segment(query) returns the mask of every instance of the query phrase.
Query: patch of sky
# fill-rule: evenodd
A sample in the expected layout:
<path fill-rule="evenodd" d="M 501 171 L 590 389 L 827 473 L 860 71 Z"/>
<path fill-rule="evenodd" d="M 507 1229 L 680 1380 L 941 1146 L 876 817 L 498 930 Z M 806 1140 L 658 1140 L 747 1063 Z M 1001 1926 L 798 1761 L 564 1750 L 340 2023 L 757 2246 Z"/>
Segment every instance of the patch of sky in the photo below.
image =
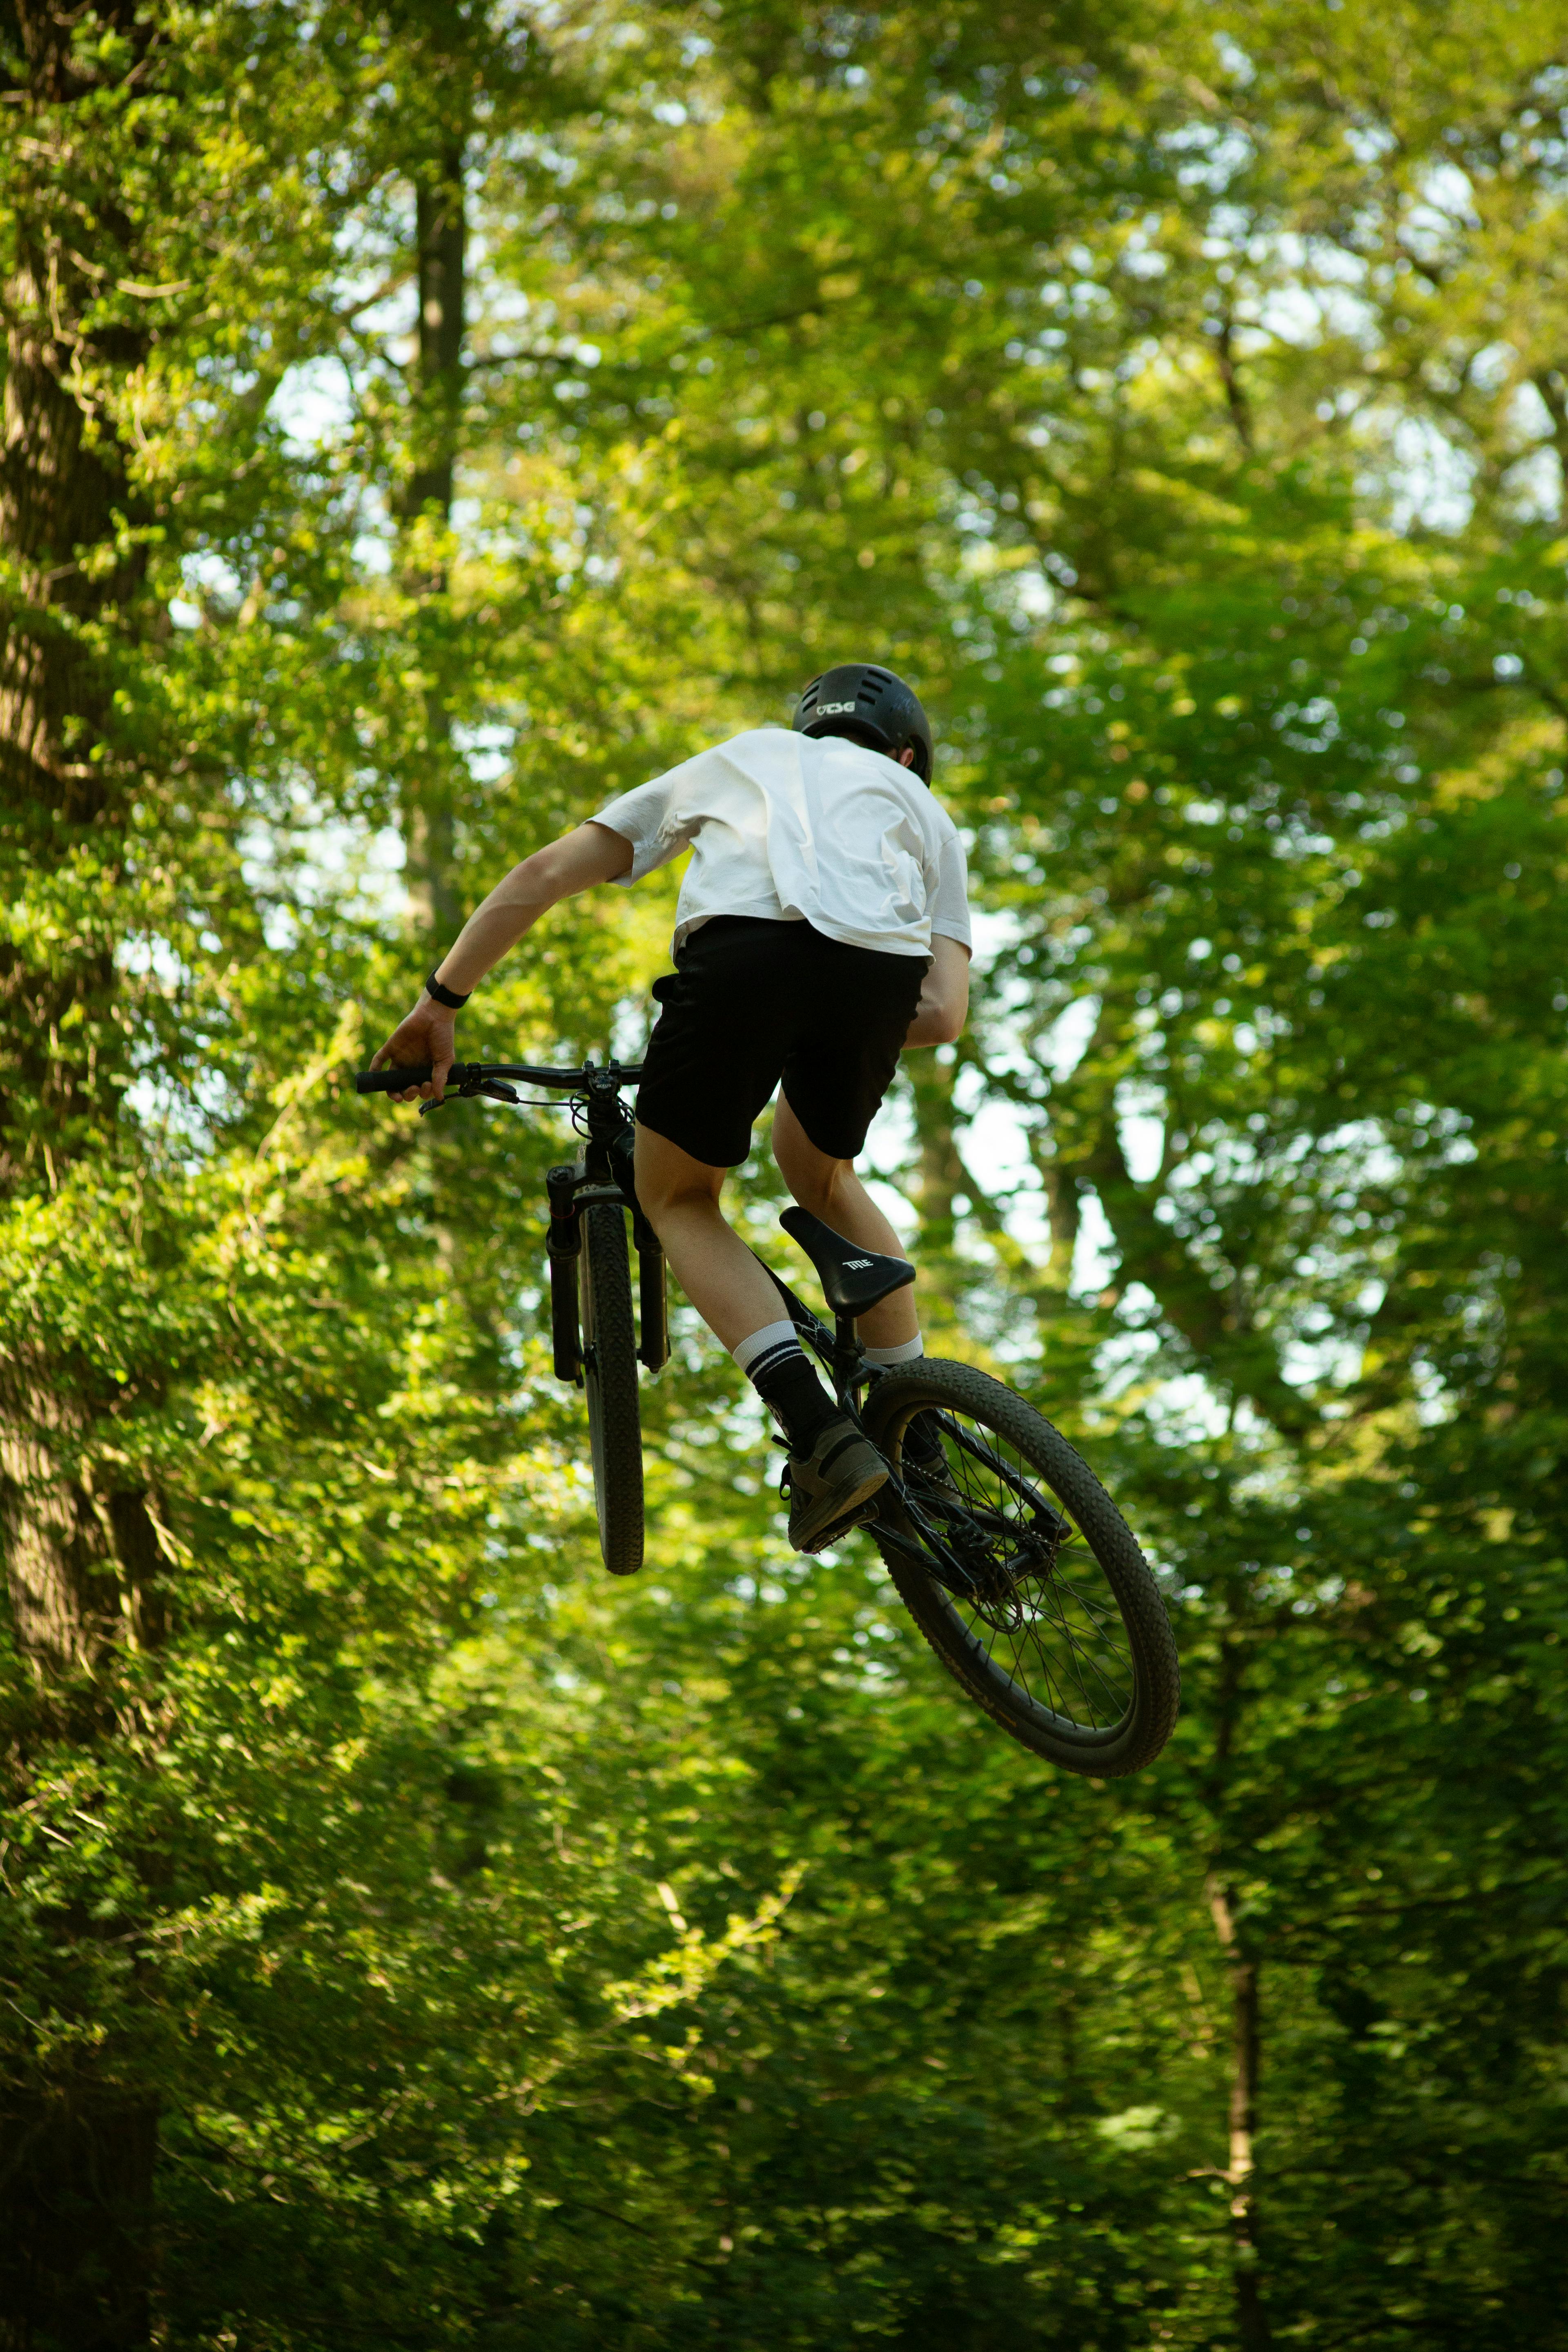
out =
<path fill-rule="evenodd" d="M 1147 215 L 1131 229 L 1122 247 L 1120 264 L 1122 269 L 1135 278 L 1147 278 L 1162 276 L 1168 270 L 1170 258 L 1159 243 L 1165 224 L 1161 214 L 1154 213 Z"/>
<path fill-rule="evenodd" d="M 1080 1299 L 1096 1296 L 1109 1286 L 1121 1260 L 1114 1236 L 1098 1196 L 1090 1192 L 1081 1197 L 1079 1226 L 1075 1245 L 1069 1288 Z"/>
<path fill-rule="evenodd" d="M 1037 565 L 1029 565 L 1004 574 L 1006 598 L 1016 614 L 1031 623 L 1047 619 L 1058 609 L 1060 601 L 1058 592 Z"/>
<path fill-rule="evenodd" d="M 1163 1158 L 1167 1110 L 1163 1090 L 1148 1079 L 1130 1078 L 1121 1080 L 1116 1088 L 1118 1131 L 1130 1174 L 1135 1182 L 1149 1183 L 1157 1176 Z"/>
<path fill-rule="evenodd" d="M 1310 285 L 1279 285 L 1270 288 L 1258 305 L 1258 323 L 1268 335 L 1303 351 L 1332 335 L 1371 347 L 1377 331 L 1377 315 L 1359 289 L 1364 272 L 1342 254 L 1302 247 L 1302 268 L 1310 269 Z"/>
<path fill-rule="evenodd" d="M 1418 1424 L 1427 1427 L 1439 1425 L 1454 1418 L 1458 1408 L 1436 1367 L 1416 1359 L 1410 1366 L 1410 1381 L 1415 1395 L 1415 1412 Z"/>
<path fill-rule="evenodd" d="M 1390 497 L 1391 522 L 1401 533 L 1415 527 L 1451 535 L 1462 531 L 1471 517 L 1476 460 L 1456 446 L 1431 419 L 1366 410 L 1356 419 L 1357 438 L 1384 437 L 1393 461 L 1392 475 L 1369 477 L 1365 488 L 1374 494 L 1386 488 Z"/>
<path fill-rule="evenodd" d="M 156 934 L 136 934 L 122 940 L 114 952 L 115 967 L 129 977 L 151 977 L 170 994 L 190 980 L 191 972 L 170 941 Z"/>
<path fill-rule="evenodd" d="M 296 364 L 286 371 L 270 403 L 270 415 L 281 429 L 292 455 L 304 455 L 329 446 L 351 427 L 353 409 L 352 389 L 345 369 L 338 358 L 322 355 Z"/>
<path fill-rule="evenodd" d="M 1159 1436 L 1169 1444 L 1188 1444 L 1220 1436 L 1234 1421 L 1232 1410 L 1199 1373 L 1186 1373 L 1163 1378 L 1142 1403 L 1145 1415 Z"/>
<path fill-rule="evenodd" d="M 176 627 L 192 628 L 200 625 L 203 603 L 210 603 L 221 611 L 234 611 L 242 604 L 246 585 L 229 563 L 214 551 L 200 550 L 182 559 L 181 575 L 191 592 L 189 597 L 173 597 L 168 609 Z"/>
<path fill-rule="evenodd" d="M 378 485 L 364 484 L 356 499 L 357 519 L 361 527 L 356 532 L 352 548 L 353 558 L 363 573 L 385 576 L 392 568 L 394 534 L 391 514 L 383 490 Z"/>
<path fill-rule="evenodd" d="M 1206 186 L 1217 195 L 1223 194 L 1237 173 L 1245 168 L 1252 153 L 1251 144 L 1240 131 L 1209 123 L 1187 123 L 1164 136 L 1161 142 L 1167 151 L 1185 159 L 1178 165 L 1178 178 L 1185 186 Z"/>
<path fill-rule="evenodd" d="M 1518 520 L 1527 523 L 1556 521 L 1563 509 L 1563 469 L 1553 441 L 1551 418 L 1534 384 L 1521 384 L 1510 405 L 1510 422 L 1527 446 L 1508 464 L 1509 497 Z"/>
<path fill-rule="evenodd" d="M 1062 1012 L 1037 1044 L 1037 1057 L 1058 1084 L 1072 1075 L 1092 1038 L 1100 1010 L 1100 1001 L 1097 994 L 1076 999 Z"/>
<path fill-rule="evenodd" d="M 197 1151 L 214 1123 L 231 1114 L 237 1107 L 226 1078 L 217 1070 L 174 1075 L 156 1066 L 156 1047 L 137 1053 L 138 1072 L 122 1095 L 126 1111 L 142 1130 L 183 1159 Z M 159 935 L 147 933 L 123 940 L 114 953 L 117 968 L 128 976 L 150 980 L 169 996 L 190 983 L 194 974 L 170 941 Z"/>
<path fill-rule="evenodd" d="M 639 1062 L 646 1048 L 655 1015 L 647 999 L 640 994 L 621 999 L 616 1007 L 608 1045 L 609 1055 L 619 1061 L 630 1064 Z"/>
<path fill-rule="evenodd" d="M 1389 126 L 1373 123 L 1347 123 L 1342 133 L 1347 147 L 1358 162 L 1369 165 L 1378 162 L 1395 150 L 1398 144 L 1397 135 Z"/>
<path fill-rule="evenodd" d="M 1163 1442 L 1174 1444 L 1199 1443 L 1224 1433 L 1230 1417 L 1226 1405 L 1200 1374 L 1158 1372 L 1154 1365 L 1163 1344 L 1158 1328 L 1158 1304 L 1144 1285 L 1131 1284 L 1120 1303 L 1119 1316 L 1125 1318 L 1095 1354 L 1095 1393 L 1097 1401 L 1123 1413 L 1136 1407 Z"/>
<path fill-rule="evenodd" d="M 1402 1167 L 1399 1154 L 1388 1140 L 1382 1124 L 1373 1118 L 1347 1122 L 1320 1137 L 1316 1149 L 1320 1160 L 1341 1159 L 1346 1163 L 1346 1176 L 1363 1185 L 1390 1186 L 1397 1181 Z"/>
<path fill-rule="evenodd" d="M 1213 36 L 1215 49 L 1221 67 L 1235 80 L 1244 87 L 1249 86 L 1256 78 L 1256 68 L 1249 55 L 1230 34 L 1221 31 Z"/>
<path fill-rule="evenodd" d="M 407 897 L 404 876 L 405 849 L 401 835 L 394 826 L 374 827 L 353 819 L 328 818 L 301 793 L 291 819 L 284 824 L 253 823 L 242 839 L 242 878 L 267 903 L 263 928 L 270 949 L 284 952 L 297 937 L 299 919 L 317 907 L 352 908 L 372 921 L 397 922 L 407 913 Z"/>
<path fill-rule="evenodd" d="M 411 268 L 405 276 L 400 273 L 391 283 L 383 281 L 379 272 L 343 288 L 341 305 L 353 315 L 356 333 L 363 339 L 375 339 L 385 344 L 400 344 L 405 355 L 412 356 L 416 347 L 417 286 Z M 406 234 L 412 246 L 412 218 Z"/>
<path fill-rule="evenodd" d="M 515 740 L 515 729 L 507 725 L 490 723 L 453 726 L 454 748 L 462 755 L 474 780 L 480 784 L 494 782 L 508 770 Z"/>
<path fill-rule="evenodd" d="M 122 1097 L 127 1114 L 147 1136 L 181 1160 L 197 1158 L 215 1128 L 237 1116 L 241 1105 L 225 1075 L 216 1069 L 199 1070 L 176 1078 L 163 1071 L 145 1070 L 126 1087 Z"/>
<path fill-rule="evenodd" d="M 1449 160 L 1430 164 L 1422 174 L 1417 199 L 1405 215 L 1405 230 L 1408 238 L 1438 237 L 1447 240 L 1457 225 L 1474 231 L 1481 226 L 1471 177 L 1458 165 Z"/>
<path fill-rule="evenodd" d="M 1315 1333 L 1307 1328 L 1305 1318 L 1301 1328 L 1283 1341 L 1279 1353 L 1281 1377 L 1296 1388 L 1347 1387 L 1360 1376 L 1365 1349 L 1365 1329 L 1326 1328 Z M 1364 1283 L 1355 1301 L 1359 1313 L 1370 1317 L 1383 1299 L 1384 1286 L 1380 1281 Z"/>

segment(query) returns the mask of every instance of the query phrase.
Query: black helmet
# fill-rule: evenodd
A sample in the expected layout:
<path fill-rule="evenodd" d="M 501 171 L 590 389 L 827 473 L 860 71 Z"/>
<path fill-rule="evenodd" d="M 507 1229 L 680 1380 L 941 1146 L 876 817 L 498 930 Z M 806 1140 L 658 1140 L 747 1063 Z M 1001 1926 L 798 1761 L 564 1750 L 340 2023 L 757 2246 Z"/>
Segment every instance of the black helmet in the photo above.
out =
<path fill-rule="evenodd" d="M 839 734 L 898 759 L 906 749 L 912 749 L 914 772 L 929 785 L 934 759 L 930 722 L 911 688 L 889 669 L 873 664 L 840 664 L 811 681 L 802 693 L 792 721 L 793 729 L 815 739 Z"/>

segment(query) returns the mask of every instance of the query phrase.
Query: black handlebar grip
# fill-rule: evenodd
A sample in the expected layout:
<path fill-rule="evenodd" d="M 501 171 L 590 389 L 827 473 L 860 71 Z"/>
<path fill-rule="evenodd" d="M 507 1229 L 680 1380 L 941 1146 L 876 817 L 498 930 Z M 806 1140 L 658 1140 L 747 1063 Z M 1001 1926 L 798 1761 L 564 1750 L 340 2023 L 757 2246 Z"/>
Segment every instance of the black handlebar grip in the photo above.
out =
<path fill-rule="evenodd" d="M 403 1090 L 419 1086 L 433 1077 L 432 1065 L 404 1067 L 390 1067 L 376 1071 L 357 1072 L 353 1077 L 356 1094 L 363 1095 Z"/>

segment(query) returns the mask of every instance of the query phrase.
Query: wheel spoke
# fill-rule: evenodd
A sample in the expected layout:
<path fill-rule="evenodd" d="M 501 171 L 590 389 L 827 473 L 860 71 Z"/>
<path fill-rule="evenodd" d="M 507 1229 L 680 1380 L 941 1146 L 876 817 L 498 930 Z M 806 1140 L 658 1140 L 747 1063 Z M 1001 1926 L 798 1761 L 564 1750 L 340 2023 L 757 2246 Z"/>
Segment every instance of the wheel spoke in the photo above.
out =
<path fill-rule="evenodd" d="M 868 1415 L 871 1433 L 898 1459 L 900 1433 L 917 1412 L 941 1452 L 930 1476 L 902 1459 L 910 1507 L 900 1534 L 897 1515 L 889 1515 L 882 1542 L 889 1566 L 919 1625 L 961 1684 L 1021 1745 L 1070 1770 L 1114 1777 L 1142 1769 L 1159 1753 L 1175 1719 L 1179 1693 L 1176 1659 L 1156 1584 L 1134 1540 L 1088 1467 L 1034 1407 L 978 1370 L 934 1361 L 926 1373 L 871 1392 L 879 1408 Z"/>
<path fill-rule="evenodd" d="M 1033 1684 L 1041 1683 L 1050 1712 L 1097 1730 L 1123 1718 L 1135 1686 L 1118 1605 L 1107 1588 L 1088 1589 L 1094 1559 L 1087 1545 L 1075 1556 L 1069 1577 L 1057 1571 L 1058 1545 L 1081 1534 L 1008 1439 L 946 1407 L 934 1415 L 951 1492 L 918 1476 L 914 1482 L 946 1544 L 977 1586 L 974 1593 L 949 1600 L 993 1670 L 1004 1672 L 1032 1705 L 1038 1704 Z M 1037 1554 L 1045 1527 L 1065 1526 L 1047 1557 L 1009 1576 L 1009 1562 Z"/>
<path fill-rule="evenodd" d="M 1059 1676 L 1053 1672 L 1050 1662 L 1038 1640 L 1035 1628 L 1028 1624 L 1023 1630 L 1033 1643 L 1051 1698 L 1052 1712 L 1065 1715 L 1068 1711 L 1063 1702 L 1066 1695 L 1060 1688 Z"/>
<path fill-rule="evenodd" d="M 1119 1717 L 1127 1705 L 1127 1696 L 1113 1684 L 1096 1658 L 1079 1641 L 1063 1617 L 1059 1621 L 1063 1636 L 1074 1659 L 1098 1681 L 1108 1696 Z M 1078 1677 L 1079 1687 L 1086 1705 L 1094 1712 L 1094 1701 L 1080 1672 Z"/>
<path fill-rule="evenodd" d="M 1115 1702 L 1120 1712 L 1126 1703 L 1122 1696 L 1109 1680 L 1094 1658 L 1081 1644 L 1067 1622 L 1065 1612 L 1058 1608 L 1056 1620 L 1063 1638 L 1075 1658 L 1081 1658 L 1090 1672 L 1096 1675 Z M 1088 1691 L 1084 1688 L 1080 1675 L 1079 1685 L 1087 1704 L 1091 1704 Z M 1053 1591 L 1053 1598 L 1060 1599 Z"/>

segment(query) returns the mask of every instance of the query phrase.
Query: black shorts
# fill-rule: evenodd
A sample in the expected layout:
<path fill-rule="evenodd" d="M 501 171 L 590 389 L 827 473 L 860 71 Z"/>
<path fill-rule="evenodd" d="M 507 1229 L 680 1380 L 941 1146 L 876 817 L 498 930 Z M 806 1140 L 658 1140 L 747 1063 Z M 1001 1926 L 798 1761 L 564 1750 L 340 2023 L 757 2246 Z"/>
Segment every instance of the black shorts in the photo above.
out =
<path fill-rule="evenodd" d="M 637 1120 L 709 1166 L 735 1167 L 748 1157 L 752 1125 L 779 1083 L 807 1137 L 826 1156 L 848 1160 L 858 1155 L 892 1076 L 918 1003 L 930 959 L 876 951 L 830 940 L 804 921 L 719 916 L 694 931 L 676 953 L 676 971 L 653 985 L 662 1010 L 646 1050 Z"/>

